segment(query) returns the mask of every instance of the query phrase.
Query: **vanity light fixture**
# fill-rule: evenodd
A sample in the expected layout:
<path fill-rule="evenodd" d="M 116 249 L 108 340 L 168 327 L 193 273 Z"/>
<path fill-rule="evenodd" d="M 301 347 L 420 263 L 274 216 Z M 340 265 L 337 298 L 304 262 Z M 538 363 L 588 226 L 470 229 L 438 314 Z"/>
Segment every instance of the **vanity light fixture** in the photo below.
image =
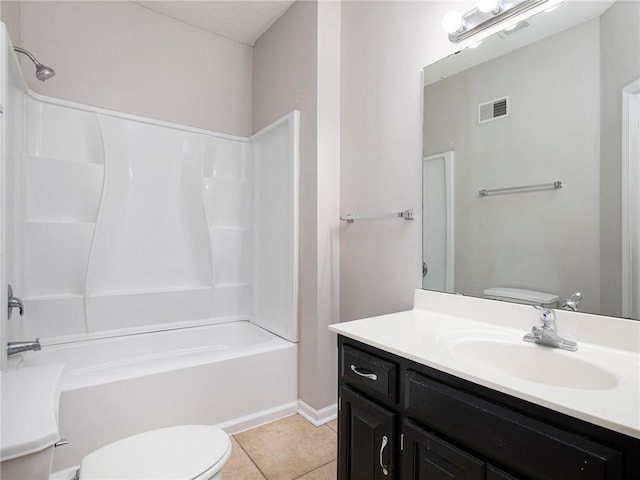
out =
<path fill-rule="evenodd" d="M 477 0 L 477 7 L 463 14 L 457 11 L 453 10 L 447 13 L 444 17 L 442 23 L 442 27 L 449 35 L 449 40 L 454 43 L 458 43 L 497 24 L 505 21 L 547 2 L 549 0 Z"/>

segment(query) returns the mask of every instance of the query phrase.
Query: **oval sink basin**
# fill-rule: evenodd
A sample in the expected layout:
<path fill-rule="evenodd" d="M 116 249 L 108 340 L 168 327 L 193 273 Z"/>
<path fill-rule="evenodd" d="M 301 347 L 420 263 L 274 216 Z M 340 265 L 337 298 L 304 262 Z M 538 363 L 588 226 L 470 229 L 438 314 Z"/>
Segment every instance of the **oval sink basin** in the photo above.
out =
<path fill-rule="evenodd" d="M 486 367 L 498 372 L 525 380 L 542 384 L 576 389 L 595 390 L 612 389 L 618 385 L 618 378 L 607 370 L 579 358 L 571 357 L 574 353 L 529 343 L 506 340 L 499 337 L 494 339 L 486 338 L 455 338 L 445 343 L 447 349 L 456 357 L 475 366 Z"/>

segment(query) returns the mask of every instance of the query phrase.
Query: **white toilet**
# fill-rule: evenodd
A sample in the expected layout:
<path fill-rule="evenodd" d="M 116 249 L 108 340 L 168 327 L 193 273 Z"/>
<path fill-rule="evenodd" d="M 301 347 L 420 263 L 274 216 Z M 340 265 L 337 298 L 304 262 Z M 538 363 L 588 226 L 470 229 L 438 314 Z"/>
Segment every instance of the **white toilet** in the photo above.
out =
<path fill-rule="evenodd" d="M 223 468 L 231 453 L 231 443 L 227 434 L 219 428 L 202 425 L 186 425 L 153 430 L 116 441 L 89 454 L 80 463 L 79 480 L 154 480 L 158 479 L 193 480 L 221 480 Z M 34 366 L 2 373 L 2 421 L 0 463 L 2 480 L 49 480 L 55 447 L 60 441 L 57 419 L 59 394 L 58 387 L 63 365 Z"/>

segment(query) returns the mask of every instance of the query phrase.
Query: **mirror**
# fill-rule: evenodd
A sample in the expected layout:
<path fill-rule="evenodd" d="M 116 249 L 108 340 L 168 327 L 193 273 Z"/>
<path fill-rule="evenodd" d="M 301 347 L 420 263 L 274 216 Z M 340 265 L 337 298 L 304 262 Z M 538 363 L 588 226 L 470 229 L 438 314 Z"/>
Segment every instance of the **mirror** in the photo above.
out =
<path fill-rule="evenodd" d="M 423 227 L 423 288 L 526 303 L 545 303 L 569 310 L 576 302 L 564 303 L 575 291 L 582 294 L 577 311 L 640 319 L 640 2 L 563 2 L 555 11 L 536 14 L 509 31 L 503 31 L 484 40 L 475 48 L 468 48 L 424 68 Z M 490 290 L 497 287 L 516 291 Z"/>

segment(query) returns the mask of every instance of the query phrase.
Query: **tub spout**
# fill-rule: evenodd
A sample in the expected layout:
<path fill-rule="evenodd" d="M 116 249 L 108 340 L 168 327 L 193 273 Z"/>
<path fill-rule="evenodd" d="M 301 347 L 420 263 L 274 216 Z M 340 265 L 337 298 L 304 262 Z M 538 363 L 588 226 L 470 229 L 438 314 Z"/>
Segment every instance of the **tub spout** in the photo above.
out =
<path fill-rule="evenodd" d="M 8 342 L 7 349 L 7 355 L 10 356 L 19 353 L 27 351 L 37 351 L 41 350 L 41 346 L 38 338 L 34 341 L 24 341 Z"/>

